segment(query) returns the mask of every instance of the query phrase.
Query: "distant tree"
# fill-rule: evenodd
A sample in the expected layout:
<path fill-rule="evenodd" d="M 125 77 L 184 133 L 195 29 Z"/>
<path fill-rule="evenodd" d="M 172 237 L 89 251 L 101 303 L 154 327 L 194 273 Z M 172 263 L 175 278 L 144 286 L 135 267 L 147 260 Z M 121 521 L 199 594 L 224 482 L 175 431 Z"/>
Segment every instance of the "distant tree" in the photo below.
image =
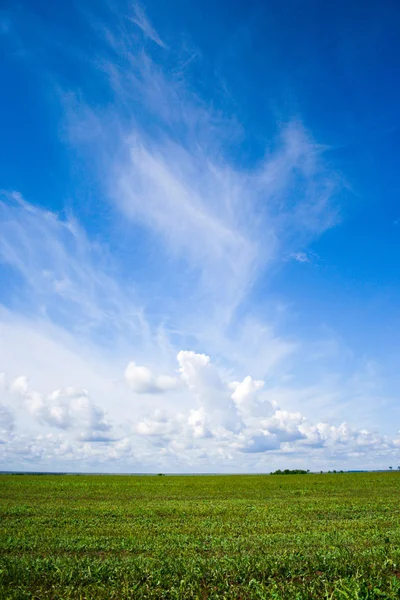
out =
<path fill-rule="evenodd" d="M 304 474 L 308 474 L 309 471 L 298 469 L 291 470 L 287 469 L 286 469 L 283 471 L 279 469 L 279 470 L 276 471 L 271 473 L 271 475 L 291 475 Z"/>
<path fill-rule="evenodd" d="M 391 466 L 389 466 L 389 469 L 392 470 L 394 468 Z"/>

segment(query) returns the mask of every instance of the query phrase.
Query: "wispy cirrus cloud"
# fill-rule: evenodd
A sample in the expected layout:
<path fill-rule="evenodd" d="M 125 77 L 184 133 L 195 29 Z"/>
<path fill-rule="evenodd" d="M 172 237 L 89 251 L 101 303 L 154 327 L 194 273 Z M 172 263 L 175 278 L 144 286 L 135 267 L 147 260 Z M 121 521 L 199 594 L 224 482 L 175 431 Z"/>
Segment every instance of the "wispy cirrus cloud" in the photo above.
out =
<path fill-rule="evenodd" d="M 309 263 L 311 262 L 311 258 L 308 253 L 304 252 L 295 252 L 290 255 L 291 258 L 300 263 Z"/>
<path fill-rule="evenodd" d="M 190 81 L 175 76 L 174 69 L 156 59 L 149 50 L 129 41 L 131 17 L 115 15 L 114 25 L 100 27 L 96 21 L 92 32 L 101 43 L 102 50 L 93 65 L 93 77 L 108 87 L 114 102 L 97 110 L 82 95 L 79 103 L 67 95 L 68 126 L 73 144 L 83 145 L 97 162 L 110 202 L 126 218 L 148 232 L 150 245 L 155 238 L 164 244 L 164 250 L 181 270 L 185 268 L 192 287 L 204 303 L 208 299 L 208 312 L 216 311 L 218 319 L 227 323 L 248 293 L 259 274 L 283 255 L 305 246 L 339 221 L 338 196 L 344 184 L 324 161 L 324 150 L 298 120 L 290 120 L 265 141 L 265 155 L 250 167 L 242 168 L 238 159 L 228 158 L 227 150 L 240 126 L 234 118 L 223 116 L 196 94 Z"/>
<path fill-rule="evenodd" d="M 134 16 L 129 18 L 140 28 L 145 36 L 150 39 L 155 43 L 163 48 L 167 47 L 165 43 L 161 39 L 159 35 L 149 21 L 143 8 L 137 4 L 133 8 L 134 12 Z"/>
<path fill-rule="evenodd" d="M 16 309 L 27 309 L 32 314 L 37 314 L 82 333 L 99 330 L 107 330 L 110 336 L 130 333 L 133 337 L 144 335 L 146 325 L 134 291 L 125 284 L 122 288 L 114 271 L 115 263 L 110 259 L 105 246 L 89 240 L 85 232 L 76 219 L 71 216 L 61 216 L 28 203 L 16 192 L 3 192 L 0 197 L 0 218 L 2 222 L 2 234 L 0 240 L 0 260 L 19 274 L 22 282 L 19 286 L 19 294 L 10 299 Z"/>

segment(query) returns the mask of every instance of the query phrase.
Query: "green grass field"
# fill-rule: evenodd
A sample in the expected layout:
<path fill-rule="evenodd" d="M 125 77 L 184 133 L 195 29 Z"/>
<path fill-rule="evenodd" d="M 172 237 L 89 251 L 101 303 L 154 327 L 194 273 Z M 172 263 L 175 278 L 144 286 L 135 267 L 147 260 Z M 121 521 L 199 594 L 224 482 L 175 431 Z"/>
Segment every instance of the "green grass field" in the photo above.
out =
<path fill-rule="evenodd" d="M 341 598 L 345 599 L 400 598 L 400 473 L 375 473 L 287 476 L 20 476 L 0 475 L 0 555 L 0 598 L 70 599 L 181 598 L 273 598 L 304 599 Z"/>

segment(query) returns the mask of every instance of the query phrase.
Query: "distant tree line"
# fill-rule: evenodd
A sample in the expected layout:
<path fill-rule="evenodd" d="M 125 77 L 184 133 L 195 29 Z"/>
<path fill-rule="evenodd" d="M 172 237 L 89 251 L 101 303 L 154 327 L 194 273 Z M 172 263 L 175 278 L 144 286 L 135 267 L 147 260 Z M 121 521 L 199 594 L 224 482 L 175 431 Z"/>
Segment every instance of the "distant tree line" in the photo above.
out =
<path fill-rule="evenodd" d="M 282 471 L 280 469 L 276 471 L 271 473 L 271 475 L 297 475 L 308 474 L 309 472 L 309 470 L 296 469 L 292 470 L 286 469 Z"/>

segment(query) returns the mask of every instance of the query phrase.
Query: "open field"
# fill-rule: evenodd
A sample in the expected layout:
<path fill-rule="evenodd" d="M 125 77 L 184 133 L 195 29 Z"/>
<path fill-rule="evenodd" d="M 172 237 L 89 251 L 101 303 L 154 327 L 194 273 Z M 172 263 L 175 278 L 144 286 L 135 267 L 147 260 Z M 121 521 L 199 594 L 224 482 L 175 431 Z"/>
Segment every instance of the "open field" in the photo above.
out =
<path fill-rule="evenodd" d="M 214 598 L 272 598 L 302 599 L 341 598 L 345 599 L 400 598 L 400 472 L 285 476 L 153 476 L 0 476 L 0 598 L 18 599 L 33 598 L 37 599 Z"/>

